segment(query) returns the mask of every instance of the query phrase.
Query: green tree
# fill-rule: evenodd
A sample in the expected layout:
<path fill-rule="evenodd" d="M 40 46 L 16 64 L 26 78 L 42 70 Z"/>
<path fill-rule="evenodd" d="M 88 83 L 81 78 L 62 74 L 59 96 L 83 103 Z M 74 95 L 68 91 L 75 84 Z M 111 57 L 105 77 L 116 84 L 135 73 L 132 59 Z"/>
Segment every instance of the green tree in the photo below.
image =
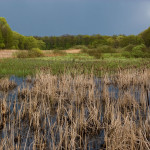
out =
<path fill-rule="evenodd" d="M 144 43 L 143 39 L 138 36 L 132 35 L 128 35 L 130 36 L 124 36 L 120 39 L 119 43 L 120 47 L 125 47 L 129 45 L 139 45 L 143 43 Z"/>
<path fill-rule="evenodd" d="M 1 30 L 0 28 L 0 48 L 4 48 L 5 46 L 4 41 Z"/>
<path fill-rule="evenodd" d="M 11 29 L 7 23 L 6 19 L 2 17 L 0 17 L 0 26 L 2 34 L 4 40 L 5 48 L 11 48 L 13 44 L 13 33 Z"/>
<path fill-rule="evenodd" d="M 33 48 L 38 48 L 38 44 L 36 39 L 34 37 L 30 36 L 31 37 L 26 37 L 25 39 L 24 48 L 27 50 L 31 50 Z"/>
<path fill-rule="evenodd" d="M 113 48 L 115 44 L 115 40 L 111 37 L 110 36 L 107 40 L 108 45 L 112 46 Z"/>
<path fill-rule="evenodd" d="M 145 45 L 148 47 L 150 47 L 150 27 L 138 35 L 144 40 Z"/>
<path fill-rule="evenodd" d="M 39 49 L 44 50 L 46 49 L 46 45 L 45 42 L 44 42 L 41 40 L 37 40 L 37 44 Z"/>
<path fill-rule="evenodd" d="M 19 49 L 19 34 L 17 32 L 13 32 L 13 44 L 12 48 L 15 49 Z"/>

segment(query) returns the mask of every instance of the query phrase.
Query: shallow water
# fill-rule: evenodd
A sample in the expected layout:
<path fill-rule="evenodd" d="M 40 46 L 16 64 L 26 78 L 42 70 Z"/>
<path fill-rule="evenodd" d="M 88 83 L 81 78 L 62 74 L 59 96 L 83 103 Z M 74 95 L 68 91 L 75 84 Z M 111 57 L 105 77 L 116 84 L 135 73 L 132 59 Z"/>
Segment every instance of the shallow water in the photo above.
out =
<path fill-rule="evenodd" d="M 7 103 L 10 107 L 10 116 L 9 116 L 11 121 L 13 122 L 15 116 L 12 115 L 14 106 L 14 104 L 16 108 L 16 112 L 19 113 L 20 110 L 23 105 L 21 104 L 24 102 L 20 102 L 18 99 L 18 88 L 22 89 L 28 87 L 32 89 L 33 85 L 34 79 L 29 83 L 30 82 L 26 82 L 26 78 L 23 78 L 12 76 L 10 77 L 10 81 L 13 81 L 17 83 L 17 87 L 12 90 L 8 92 L 0 92 L 0 99 L 2 99 L 5 97 L 6 97 Z M 24 120 L 26 121 L 22 121 L 22 126 L 21 124 L 20 130 L 17 131 L 19 132 L 14 134 L 20 134 L 21 136 L 21 147 L 24 147 L 20 149 L 23 149 L 25 146 L 25 142 L 26 144 L 26 149 L 29 149 L 29 146 L 32 150 L 32 144 L 34 139 L 34 135 L 29 126 L 30 121 Z M 87 136 L 88 142 L 88 149 L 92 150 L 99 149 L 101 148 L 103 143 L 104 143 L 104 130 L 101 130 L 101 132 L 99 134 L 92 137 Z M 109 94 L 110 100 L 117 100 L 120 96 L 120 95 L 124 93 L 126 91 L 119 91 L 121 90 L 117 87 L 111 84 L 109 85 L 107 85 L 107 87 Z M 11 124 L 8 122 L 6 122 L 6 126 L 0 131 L 0 138 L 2 139 L 7 136 L 12 136 L 13 132 L 14 132 L 15 128 L 13 125 L 13 123 Z M 95 83 L 95 92 L 96 92 L 100 94 L 97 94 L 98 98 L 100 98 L 102 94 L 103 88 L 104 86 L 101 80 L 102 79 L 96 78 L 94 79 Z M 137 101 L 141 100 L 140 99 L 141 93 L 141 89 L 139 88 L 131 87 L 130 90 L 131 95 L 134 96 Z M 56 122 L 57 114 L 54 113 L 54 114 L 50 116 L 50 119 L 53 124 Z M 46 134 L 47 140 L 47 141 L 52 140 L 51 138 L 51 134 L 47 132 Z M 58 137 L 55 138 L 59 140 L 59 136 L 56 132 L 55 136 L 58 136 Z M 150 95 L 148 98 L 149 104 L 150 102 Z M 86 112 L 87 110 L 87 117 L 88 115 L 88 110 L 85 109 Z M 48 125 L 46 125 L 46 128 L 48 128 Z M 30 131 L 30 133 L 28 136 L 28 132 Z"/>

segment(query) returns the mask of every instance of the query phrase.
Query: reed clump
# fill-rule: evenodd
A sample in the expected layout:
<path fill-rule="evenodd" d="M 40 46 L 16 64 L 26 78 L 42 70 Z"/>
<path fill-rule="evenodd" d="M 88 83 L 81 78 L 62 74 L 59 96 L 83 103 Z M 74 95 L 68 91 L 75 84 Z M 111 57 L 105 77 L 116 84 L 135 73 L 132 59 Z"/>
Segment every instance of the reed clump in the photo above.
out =
<path fill-rule="evenodd" d="M 119 70 L 116 74 L 112 80 L 114 85 L 116 85 L 120 88 L 128 89 L 131 86 L 139 86 L 143 85 L 146 88 L 150 86 L 150 83 L 147 81 L 150 81 L 150 70 L 145 68 L 136 69 L 132 68 L 132 69 L 123 70 Z"/>
<path fill-rule="evenodd" d="M 13 81 L 11 81 L 7 78 L 4 78 L 0 79 L 0 91 L 8 91 L 13 89 L 16 88 L 17 84 Z"/>

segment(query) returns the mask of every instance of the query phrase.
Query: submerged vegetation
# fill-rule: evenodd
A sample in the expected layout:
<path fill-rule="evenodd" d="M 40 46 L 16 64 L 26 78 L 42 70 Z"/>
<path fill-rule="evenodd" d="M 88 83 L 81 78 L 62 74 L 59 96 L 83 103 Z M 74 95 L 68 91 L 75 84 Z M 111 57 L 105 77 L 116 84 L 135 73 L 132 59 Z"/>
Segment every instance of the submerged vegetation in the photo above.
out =
<path fill-rule="evenodd" d="M 130 150 L 135 149 L 146 150 L 150 150 L 150 97 L 149 92 L 150 84 L 150 70 L 145 67 L 142 69 L 133 69 L 121 70 L 110 76 L 106 71 L 102 79 L 94 77 L 92 73 L 88 75 L 81 74 L 75 76 L 72 74 L 52 75 L 49 71 L 45 70 L 39 73 L 33 78 L 28 77 L 26 82 L 14 89 L 15 95 L 9 96 L 9 92 L 4 92 L 1 88 L 1 99 L 0 104 L 1 108 L 0 115 L 0 139 L 0 149 L 42 149 L 40 150 L 49 149 L 94 149 L 121 150 L 119 149 Z"/>

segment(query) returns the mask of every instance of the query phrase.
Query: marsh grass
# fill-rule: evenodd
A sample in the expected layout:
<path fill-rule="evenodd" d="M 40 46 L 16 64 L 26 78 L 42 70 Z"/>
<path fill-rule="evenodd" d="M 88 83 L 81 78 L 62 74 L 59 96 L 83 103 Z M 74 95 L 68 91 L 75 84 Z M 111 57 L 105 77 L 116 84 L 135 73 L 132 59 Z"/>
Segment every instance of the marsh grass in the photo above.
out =
<path fill-rule="evenodd" d="M 112 73 L 116 72 L 116 70 L 120 69 L 120 70 L 132 68 L 140 68 L 144 66 L 149 68 L 150 64 L 150 60 L 148 59 L 130 59 L 110 58 L 102 60 L 97 60 L 95 59 L 91 60 L 91 58 L 87 59 L 86 60 L 84 54 L 74 54 L 72 57 L 72 53 L 66 56 L 59 57 L 53 57 L 47 58 L 49 57 L 39 58 L 17 59 L 18 58 L 12 59 L 4 59 L 0 60 L 0 76 L 12 75 L 21 76 L 26 77 L 24 76 L 30 75 L 34 75 L 39 71 L 42 69 L 47 70 L 51 70 L 52 75 L 53 74 L 60 74 L 66 72 L 67 69 L 69 72 L 73 70 L 77 70 L 77 72 L 88 73 L 90 74 L 92 69 L 93 69 L 95 75 L 100 77 L 102 72 L 107 72 Z"/>
<path fill-rule="evenodd" d="M 68 74 L 67 72 L 62 74 L 56 75 L 51 74 L 48 70 L 44 70 L 35 76 L 34 80 L 31 81 L 31 77 L 26 78 L 30 81 L 27 86 L 18 87 L 17 93 L 18 93 L 16 97 L 12 99 L 8 98 L 9 92 L 3 92 L 3 97 L 0 101 L 0 127 L 1 133 L 0 149 L 38 149 L 42 150 L 47 149 L 52 149 L 56 150 L 63 149 L 95 149 L 118 150 L 124 149 L 125 150 L 132 150 L 136 149 L 145 150 L 150 150 L 150 107 L 148 102 L 149 98 L 147 95 L 147 91 L 150 87 L 149 83 L 150 81 L 150 70 L 146 68 L 142 70 L 132 68 L 132 70 L 129 69 L 125 70 L 118 70 L 115 75 L 111 75 L 105 72 L 105 78 L 97 79 L 92 72 L 89 74 Z M 119 89 L 117 94 L 110 90 L 110 86 L 112 86 Z M 141 93 L 137 98 L 136 96 L 136 92 Z"/>

